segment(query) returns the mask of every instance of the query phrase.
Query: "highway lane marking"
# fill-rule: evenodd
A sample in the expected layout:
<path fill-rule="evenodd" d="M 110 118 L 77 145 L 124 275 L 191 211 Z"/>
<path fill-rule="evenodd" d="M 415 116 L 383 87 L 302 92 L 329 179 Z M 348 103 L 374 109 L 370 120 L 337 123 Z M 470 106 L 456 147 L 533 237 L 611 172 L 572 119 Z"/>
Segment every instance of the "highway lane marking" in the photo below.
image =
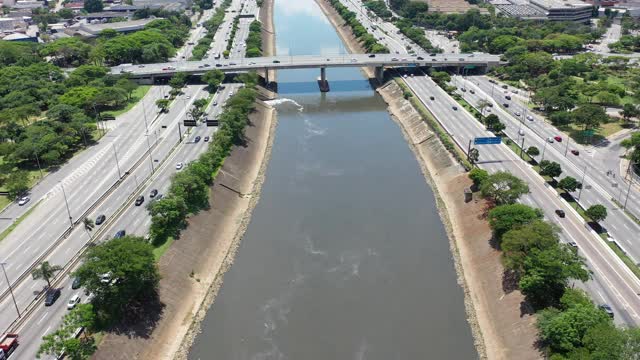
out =
<path fill-rule="evenodd" d="M 39 325 L 45 318 L 49 313 L 50 312 L 46 312 L 40 319 L 37 323 Z"/>
<path fill-rule="evenodd" d="M 43 335 L 47 334 L 51 328 L 53 326 L 51 326 L 47 327 L 47 328 L 43 333 Z"/>

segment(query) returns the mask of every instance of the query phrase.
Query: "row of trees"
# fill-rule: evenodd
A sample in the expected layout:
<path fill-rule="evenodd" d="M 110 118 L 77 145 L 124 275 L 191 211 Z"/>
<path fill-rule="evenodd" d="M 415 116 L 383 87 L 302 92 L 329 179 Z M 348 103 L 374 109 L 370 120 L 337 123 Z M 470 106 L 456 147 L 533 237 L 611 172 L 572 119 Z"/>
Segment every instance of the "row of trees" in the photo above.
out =
<path fill-rule="evenodd" d="M 162 244 L 170 237 L 177 237 L 179 233 L 186 225 L 186 219 L 189 214 L 197 212 L 208 207 L 208 192 L 217 172 L 223 161 L 230 152 L 233 145 L 244 143 L 244 129 L 248 122 L 248 116 L 254 107 L 256 92 L 253 88 L 257 83 L 257 78 L 255 74 L 243 75 L 246 87 L 240 90 L 226 102 L 223 113 L 219 116 L 220 127 L 209 146 L 206 152 L 180 172 L 174 175 L 167 195 L 160 200 L 152 203 L 148 206 L 152 219 L 150 230 L 151 241 L 155 244 Z"/>
<path fill-rule="evenodd" d="M 246 57 L 258 57 L 262 56 L 262 24 L 258 20 L 254 20 L 250 25 L 249 29 L 249 33 L 247 37 L 246 44 Z"/>
<path fill-rule="evenodd" d="M 365 49 L 366 52 L 371 53 L 389 53 L 389 50 L 383 45 L 379 43 L 373 35 L 369 34 L 366 28 L 358 21 L 355 13 L 351 11 L 338 0 L 329 0 L 329 2 L 332 6 L 351 28 L 354 35 L 361 43 Z"/>
<path fill-rule="evenodd" d="M 636 329 L 617 329 L 606 312 L 596 306 L 582 291 L 568 287 L 572 280 L 586 281 L 591 277 L 583 259 L 578 255 L 576 249 L 559 241 L 559 227 L 543 220 L 543 214 L 540 210 L 516 202 L 521 195 L 528 193 L 528 187 L 522 180 L 506 172 L 499 172 L 489 175 L 486 171 L 475 168 L 468 174 L 484 196 L 488 198 L 496 205 L 488 212 L 488 219 L 497 247 L 501 250 L 505 271 L 514 279 L 529 303 L 539 312 L 537 325 L 542 343 L 547 347 L 552 359 L 629 359 L 636 355 L 640 344 L 640 331 Z"/>
<path fill-rule="evenodd" d="M 392 13 L 387 7 L 384 1 L 380 0 L 369 0 L 364 2 L 364 6 L 371 11 L 381 18 L 387 20 L 391 19 Z"/>
<path fill-rule="evenodd" d="M 202 25 L 207 29 L 207 34 L 199 40 L 195 47 L 192 50 L 192 55 L 190 60 L 202 60 L 205 56 L 210 47 L 214 37 L 218 29 L 222 24 L 224 22 L 225 12 L 231 4 L 233 0 L 224 0 L 223 2 L 217 9 L 213 16 Z"/>
<path fill-rule="evenodd" d="M 398 19 L 395 23 L 401 33 L 411 40 L 423 49 L 428 52 L 442 52 L 442 49 L 433 46 L 429 40 L 425 37 L 423 29 L 412 24 L 411 20 L 407 19 Z M 426 3 L 423 4 L 426 5 Z"/>

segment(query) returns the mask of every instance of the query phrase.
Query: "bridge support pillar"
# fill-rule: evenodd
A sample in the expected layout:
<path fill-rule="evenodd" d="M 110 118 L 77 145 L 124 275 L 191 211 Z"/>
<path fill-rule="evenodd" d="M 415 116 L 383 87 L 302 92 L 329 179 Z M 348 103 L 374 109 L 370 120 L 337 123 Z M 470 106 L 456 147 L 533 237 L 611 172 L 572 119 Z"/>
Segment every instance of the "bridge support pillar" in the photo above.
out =
<path fill-rule="evenodd" d="M 265 75 L 264 79 L 265 77 L 265 82 L 266 86 L 269 86 L 270 81 L 269 76 L 269 69 L 265 68 L 264 73 Z"/>
<path fill-rule="evenodd" d="M 324 67 L 320 68 L 321 74 L 320 78 L 318 80 L 319 87 L 321 92 L 329 92 L 330 90 L 329 84 L 326 78 L 326 69 L 327 68 Z"/>
<path fill-rule="evenodd" d="M 382 66 L 379 66 L 375 67 L 375 77 L 378 82 L 382 84 L 384 81 L 384 67 Z"/>

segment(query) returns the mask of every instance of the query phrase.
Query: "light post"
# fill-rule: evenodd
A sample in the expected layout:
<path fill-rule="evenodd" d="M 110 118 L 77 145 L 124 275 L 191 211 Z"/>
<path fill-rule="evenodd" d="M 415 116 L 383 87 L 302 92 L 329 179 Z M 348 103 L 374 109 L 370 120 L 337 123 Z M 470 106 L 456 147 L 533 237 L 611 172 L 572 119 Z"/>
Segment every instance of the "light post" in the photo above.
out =
<path fill-rule="evenodd" d="M 580 200 L 581 196 L 582 190 L 583 189 L 585 185 L 584 182 L 588 165 L 589 164 L 585 164 L 585 167 L 583 171 L 583 174 L 580 185 L 581 184 L 578 195 L 578 199 L 576 200 Z"/>
<path fill-rule="evenodd" d="M 145 135 L 148 148 L 149 158 L 150 160 L 152 173 L 155 171 L 153 161 L 151 149 L 149 141 L 149 135 L 147 132 Z"/>
<path fill-rule="evenodd" d="M 12 297 L 13 302 L 19 318 L 21 317 L 21 314 L 18 307 L 13 291 L 12 286 L 8 278 L 5 268 L 6 262 L 0 262 L 0 266 L 1 266 L 6 280 L 9 288 L 10 293 Z"/>
<path fill-rule="evenodd" d="M 541 158 L 540 162 L 541 160 L 541 163 L 544 159 L 544 156 L 546 148 L 548 141 L 545 140 L 544 143 L 543 150 Z"/>
<path fill-rule="evenodd" d="M 115 147 L 115 146 L 112 142 L 112 147 L 114 154 L 117 167 L 118 173 L 118 178 L 121 179 L 122 177 L 120 168 L 118 159 L 117 154 Z"/>
<path fill-rule="evenodd" d="M 36 150 L 35 154 L 36 160 L 40 175 L 40 178 L 44 177 L 43 176 L 43 174 L 39 160 L 38 153 Z"/>
<path fill-rule="evenodd" d="M 626 210 L 626 207 L 628 200 L 630 192 L 630 189 L 633 179 L 632 177 L 629 182 L 628 190 L 627 193 L 624 204 L 623 205 L 623 210 Z"/>
<path fill-rule="evenodd" d="M 73 227 L 73 223 L 67 198 L 65 189 L 62 182 L 59 182 L 62 189 L 63 194 L 67 211 L 70 223 L 70 226 Z"/>

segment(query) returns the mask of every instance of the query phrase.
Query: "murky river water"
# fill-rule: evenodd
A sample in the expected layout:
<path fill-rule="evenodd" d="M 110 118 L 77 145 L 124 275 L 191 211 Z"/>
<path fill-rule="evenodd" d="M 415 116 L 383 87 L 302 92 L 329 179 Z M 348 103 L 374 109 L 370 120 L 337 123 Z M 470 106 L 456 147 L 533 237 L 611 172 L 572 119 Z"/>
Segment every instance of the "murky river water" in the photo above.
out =
<path fill-rule="evenodd" d="M 389 117 L 383 101 L 372 89 L 358 69 L 328 69 L 331 93 L 320 94 L 315 80 L 320 70 L 290 70 L 277 73 L 281 99 L 277 105 L 279 121 L 273 151 L 260 201 L 238 252 L 235 264 L 225 276 L 223 287 L 205 319 L 190 354 L 190 359 L 382 359 L 475 359 L 477 355 L 465 316 L 462 291 L 457 282 L 445 232 L 437 212 L 432 191 L 427 185 L 398 127 Z M 313 0 L 276 0 L 275 18 L 278 54 L 297 54 L 338 53 L 342 46 L 339 38 Z"/>

